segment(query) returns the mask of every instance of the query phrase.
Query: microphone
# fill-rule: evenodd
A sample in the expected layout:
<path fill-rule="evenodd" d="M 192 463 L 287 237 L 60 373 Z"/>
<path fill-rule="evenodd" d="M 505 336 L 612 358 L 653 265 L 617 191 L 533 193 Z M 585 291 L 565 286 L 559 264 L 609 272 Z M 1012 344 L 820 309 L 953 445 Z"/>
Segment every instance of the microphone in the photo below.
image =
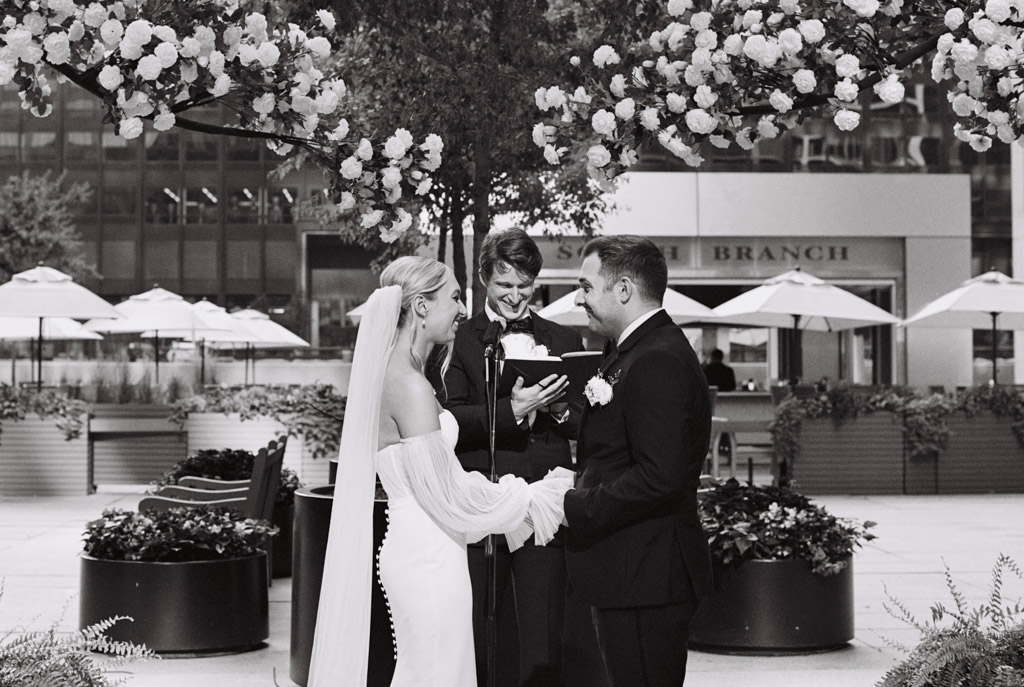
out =
<path fill-rule="evenodd" d="M 489 358 L 493 355 L 500 337 L 506 326 L 506 320 L 503 318 L 497 318 L 489 323 L 485 331 L 482 341 L 486 348 L 486 354 Z"/>

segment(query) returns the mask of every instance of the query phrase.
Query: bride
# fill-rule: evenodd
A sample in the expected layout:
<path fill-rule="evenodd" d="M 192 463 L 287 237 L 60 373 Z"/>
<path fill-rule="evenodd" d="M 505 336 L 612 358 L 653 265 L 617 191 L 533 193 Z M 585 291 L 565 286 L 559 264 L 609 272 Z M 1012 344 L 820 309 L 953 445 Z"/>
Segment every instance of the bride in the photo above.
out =
<path fill-rule="evenodd" d="M 390 264 L 381 275 L 381 287 L 370 297 L 358 332 L 341 441 L 334 502 L 310 670 L 309 687 L 349 687 L 365 685 L 368 660 L 371 586 L 373 581 L 372 513 L 375 472 L 388 494 L 388 530 L 378 555 L 379 573 L 391 613 L 397 657 L 392 687 L 415 685 L 443 687 L 475 687 L 476 677 L 472 623 L 472 598 L 465 546 L 490 533 L 504 533 L 512 550 L 533 534 L 538 545 L 550 541 L 562 518 L 562 496 L 572 485 L 572 473 L 564 469 L 532 484 L 510 475 L 493 484 L 481 474 L 464 472 L 454 454 L 459 428 L 453 416 L 440 408 L 424 372 L 424 363 L 436 345 L 450 345 L 466 312 L 452 271 L 442 263 L 424 257 L 403 257 Z"/>

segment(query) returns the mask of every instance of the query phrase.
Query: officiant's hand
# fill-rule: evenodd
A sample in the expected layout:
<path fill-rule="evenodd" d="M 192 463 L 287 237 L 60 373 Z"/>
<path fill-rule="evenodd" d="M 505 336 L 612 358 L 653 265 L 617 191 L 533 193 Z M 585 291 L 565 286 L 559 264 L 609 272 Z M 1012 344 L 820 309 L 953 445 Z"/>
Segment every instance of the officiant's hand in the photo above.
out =
<path fill-rule="evenodd" d="M 517 422 L 520 422 L 530 414 L 558 400 L 565 392 L 568 386 L 568 378 L 563 375 L 549 375 L 533 386 L 525 387 L 523 377 L 518 378 L 511 392 L 511 402 L 512 410 Z"/>

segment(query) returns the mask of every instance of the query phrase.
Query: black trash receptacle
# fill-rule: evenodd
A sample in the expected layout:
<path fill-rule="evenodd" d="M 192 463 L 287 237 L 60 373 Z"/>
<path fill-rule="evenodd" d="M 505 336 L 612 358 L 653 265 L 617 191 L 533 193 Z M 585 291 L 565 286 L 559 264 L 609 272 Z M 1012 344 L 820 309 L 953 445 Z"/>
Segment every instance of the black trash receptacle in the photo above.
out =
<path fill-rule="evenodd" d="M 334 485 L 296 490 L 293 537 L 291 640 L 290 651 L 290 679 L 300 685 L 307 685 L 333 500 Z M 371 620 L 367 687 L 386 687 L 390 684 L 394 669 L 394 651 L 389 614 L 380 585 L 374 583 L 371 604 Z M 374 552 L 378 549 L 386 532 L 386 501 L 375 501 L 373 519 Z"/>

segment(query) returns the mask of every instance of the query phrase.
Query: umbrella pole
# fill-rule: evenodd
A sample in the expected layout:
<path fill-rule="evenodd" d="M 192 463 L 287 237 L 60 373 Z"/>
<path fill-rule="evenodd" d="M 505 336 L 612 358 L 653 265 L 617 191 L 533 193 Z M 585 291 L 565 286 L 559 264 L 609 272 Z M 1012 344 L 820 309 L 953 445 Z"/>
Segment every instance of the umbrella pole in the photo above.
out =
<path fill-rule="evenodd" d="M 155 384 L 159 387 L 159 360 L 160 356 L 159 352 L 160 342 L 160 338 L 157 330 L 155 331 L 154 344 L 155 380 Z"/>
<path fill-rule="evenodd" d="M 201 354 L 201 387 L 205 385 L 205 338 L 200 342 Z"/>
<path fill-rule="evenodd" d="M 997 384 L 997 322 L 998 312 L 991 312 L 992 324 L 992 380 L 993 384 Z"/>
<path fill-rule="evenodd" d="M 800 352 L 798 349 L 799 329 L 799 325 L 800 315 L 794 313 L 793 318 L 793 327 L 794 333 L 791 339 L 790 362 L 790 366 L 789 375 L 791 383 L 795 384 L 797 378 L 796 374 Z"/>
<path fill-rule="evenodd" d="M 42 383 L 42 348 L 43 326 L 43 318 L 39 316 L 38 323 L 37 354 L 37 391 L 41 391 Z"/>

